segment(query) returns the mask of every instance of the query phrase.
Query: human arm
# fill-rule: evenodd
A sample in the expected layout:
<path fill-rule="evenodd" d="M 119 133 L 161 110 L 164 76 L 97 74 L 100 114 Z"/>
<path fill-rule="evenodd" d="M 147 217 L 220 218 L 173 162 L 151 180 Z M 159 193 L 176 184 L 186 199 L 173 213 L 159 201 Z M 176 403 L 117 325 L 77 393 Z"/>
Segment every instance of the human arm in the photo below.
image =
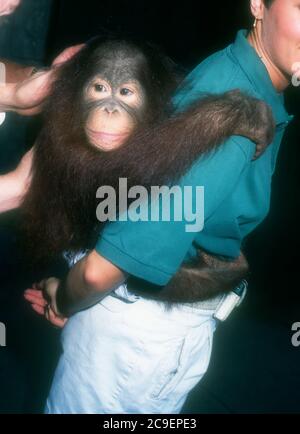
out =
<path fill-rule="evenodd" d="M 25 292 L 25 297 L 33 306 L 34 310 L 43 315 L 42 308 L 45 304 L 45 300 L 49 301 L 52 312 L 59 318 L 65 318 L 70 316 L 80 310 L 85 309 L 97 303 L 103 298 L 115 287 L 121 284 L 126 279 L 126 274 L 120 269 L 93 250 L 87 255 L 75 264 L 70 270 L 65 279 L 61 280 L 54 278 L 45 279 L 37 284 L 36 288 L 30 289 Z M 41 290 L 44 295 L 44 302 L 41 298 L 41 294 L 36 291 Z"/>
<path fill-rule="evenodd" d="M 20 184 L 17 179 L 12 172 L 8 174 L 0 176 L 0 212 L 2 213 L 13 209 L 18 207 L 20 202 L 21 195 L 21 191 Z"/>
<path fill-rule="evenodd" d="M 104 297 L 115 287 L 124 281 L 128 274 L 135 276 L 158 285 L 164 286 L 171 278 L 180 266 L 194 238 L 197 233 L 186 231 L 186 224 L 192 222 L 186 217 L 181 221 L 144 222 L 140 221 L 114 222 L 108 224 L 97 244 L 95 250 L 81 260 L 72 268 L 63 282 L 50 279 L 44 289 L 52 301 L 52 309 L 58 314 L 69 316 L 96 303 Z M 205 217 L 209 218 L 220 204 L 234 188 L 248 161 L 244 152 L 244 146 L 240 146 L 233 140 L 224 145 L 224 150 L 219 150 L 189 172 L 189 176 L 183 180 L 183 184 L 192 185 L 200 185 L 202 181 L 207 191 Z M 224 167 L 222 177 L 216 177 L 215 173 L 220 173 L 220 167 Z"/>
<path fill-rule="evenodd" d="M 33 154 L 33 148 L 25 154 L 21 160 L 17 168 L 13 171 L 7 174 L 0 176 L 0 213 L 2 213 L 13 209 L 19 207 L 26 192 L 29 186 L 31 177 L 31 170 Z"/>
<path fill-rule="evenodd" d="M 94 251 L 88 256 L 76 264 L 71 270 L 63 284 L 59 286 L 57 297 L 58 310 L 65 315 L 69 315 L 94 304 L 104 297 L 117 285 L 123 282 L 128 273 L 158 285 L 165 285 L 180 266 L 195 236 L 195 233 L 185 231 L 187 220 L 179 221 L 172 220 L 168 222 L 143 222 L 139 221 L 115 222 L 108 224 L 98 242 Z M 208 192 L 206 213 L 208 218 L 218 206 L 218 202 L 225 198 L 234 187 L 245 165 L 247 160 L 243 150 L 233 142 L 226 145 L 223 152 L 217 151 L 203 167 L 201 171 L 191 172 L 189 177 L 184 181 L 188 184 L 198 184 L 197 180 L 192 178 L 198 175 L 199 185 L 210 175 L 210 182 L 205 182 Z M 223 177 L 213 182 L 214 174 L 219 164 L 224 165 L 224 157 L 229 159 L 223 170 L 228 175 L 225 183 Z"/>
<path fill-rule="evenodd" d="M 0 87 L 0 111 L 14 111 L 24 115 L 32 115 L 40 112 L 44 101 L 48 95 L 58 67 L 72 57 L 86 45 L 84 44 L 79 44 L 66 49 L 53 60 L 52 68 L 44 69 L 36 72 L 36 68 L 32 66 L 28 67 L 24 67 L 12 62 L 4 60 L 1 61 L 5 67 L 4 82 Z"/>
<path fill-rule="evenodd" d="M 33 71 L 34 70 L 34 66 L 25 66 L 15 63 L 15 62 L 4 59 L 0 59 L 0 61 L 4 66 L 5 64 L 5 82 L 8 83 L 16 83 L 21 82 L 29 78 Z"/>
<path fill-rule="evenodd" d="M 100 255 L 94 249 L 91 252 L 75 264 L 71 269 L 66 277 L 58 288 L 57 296 L 55 297 L 57 304 L 56 310 L 66 316 L 69 316 L 78 311 L 92 306 L 103 298 L 113 289 L 123 283 L 126 278 L 126 274 L 122 270 Z"/>
<path fill-rule="evenodd" d="M 38 107 L 45 98 L 49 91 L 51 82 L 51 75 L 50 71 L 45 71 L 32 75 L 36 70 L 36 68 L 32 66 L 23 66 L 7 60 L 1 59 L 0 62 L 1 70 L 0 101 L 0 111 L 15 111 L 21 114 L 27 115 L 34 114 L 39 111 Z"/>
<path fill-rule="evenodd" d="M 70 270 L 67 276 L 63 281 L 52 277 L 35 284 L 24 292 L 24 298 L 30 303 L 33 310 L 40 315 L 45 316 L 47 320 L 57 327 L 64 327 L 68 317 L 78 311 L 89 307 L 100 301 L 103 298 L 116 286 L 123 282 L 126 277 L 125 273 L 94 251 L 76 263 L 74 267 Z"/>
<path fill-rule="evenodd" d="M 233 192 L 242 178 L 244 170 L 251 164 L 257 164 L 251 161 L 256 146 L 247 139 L 238 136 L 234 136 L 208 156 L 200 158 L 180 181 L 178 185 L 183 193 L 185 211 L 182 219 L 178 221 L 174 218 L 174 206 L 171 210 L 171 217 L 169 221 L 133 221 L 129 218 L 125 221 L 118 221 L 107 224 L 98 240 L 95 248 L 98 253 L 132 275 L 160 286 L 166 285 L 185 259 L 195 238 L 201 233 L 202 240 L 208 235 L 207 229 L 210 218 L 216 215 L 218 208 Z M 237 257 L 240 252 L 229 252 L 224 240 L 224 252 L 211 252 L 226 256 Z M 197 200 L 196 188 L 204 188 L 204 211 L 202 207 L 201 200 Z M 186 201 L 185 187 L 192 189 L 192 203 Z M 218 218 L 221 230 L 223 218 L 221 214 Z M 162 210 L 162 199 L 156 205 Z M 200 227 L 202 218 L 204 222 L 204 230 Z M 192 231 L 187 230 L 192 226 Z M 149 219 L 151 214 L 149 209 Z M 201 246 L 205 249 L 205 245 Z"/>

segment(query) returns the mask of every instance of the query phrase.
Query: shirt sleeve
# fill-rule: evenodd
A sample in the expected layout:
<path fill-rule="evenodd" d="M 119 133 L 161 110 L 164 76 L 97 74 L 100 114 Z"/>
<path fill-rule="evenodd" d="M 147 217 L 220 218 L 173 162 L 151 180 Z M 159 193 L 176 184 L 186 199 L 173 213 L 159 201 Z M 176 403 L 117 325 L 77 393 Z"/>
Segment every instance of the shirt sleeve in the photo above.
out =
<path fill-rule="evenodd" d="M 197 233 L 187 231 L 187 225 L 191 224 L 190 220 L 184 217 L 179 221 L 173 218 L 168 221 L 133 221 L 129 220 L 112 222 L 107 223 L 95 247 L 96 251 L 121 269 L 134 276 L 158 285 L 165 285 L 180 266 L 184 259 Z M 205 222 L 213 214 L 234 188 L 249 159 L 249 150 L 253 149 L 253 143 L 239 136 L 234 136 L 216 150 L 212 151 L 204 157 L 199 158 L 186 175 L 182 178 L 178 184 L 181 188 L 187 186 L 194 187 L 204 186 L 204 216 Z M 174 217 L 174 208 L 170 214 Z M 196 194 L 192 203 L 194 207 Z M 161 204 L 160 200 L 157 206 Z"/>

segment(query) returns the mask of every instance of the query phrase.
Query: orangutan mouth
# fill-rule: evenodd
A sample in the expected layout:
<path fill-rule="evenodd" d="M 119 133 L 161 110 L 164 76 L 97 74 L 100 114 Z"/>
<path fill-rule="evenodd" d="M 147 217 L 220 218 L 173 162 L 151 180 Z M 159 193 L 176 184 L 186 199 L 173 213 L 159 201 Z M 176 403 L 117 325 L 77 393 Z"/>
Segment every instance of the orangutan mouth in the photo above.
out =
<path fill-rule="evenodd" d="M 113 142 L 123 140 L 128 136 L 128 133 L 121 133 L 123 134 L 117 133 L 109 133 L 100 131 L 96 131 L 89 129 L 88 130 L 88 134 L 91 139 L 96 141 L 97 142 Z"/>

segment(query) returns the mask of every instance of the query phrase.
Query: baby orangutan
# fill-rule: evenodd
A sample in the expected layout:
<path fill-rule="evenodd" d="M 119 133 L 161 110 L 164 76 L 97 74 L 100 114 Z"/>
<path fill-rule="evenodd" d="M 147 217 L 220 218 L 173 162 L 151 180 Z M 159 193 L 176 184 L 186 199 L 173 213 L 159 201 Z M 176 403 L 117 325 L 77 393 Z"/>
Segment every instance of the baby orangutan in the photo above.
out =
<path fill-rule="evenodd" d="M 261 153 L 272 140 L 274 129 L 274 123 L 271 111 L 265 103 L 238 91 L 233 91 L 218 95 L 210 95 L 194 103 L 184 113 L 172 114 L 171 96 L 177 84 L 177 80 L 167 59 L 155 49 L 128 41 L 111 39 L 107 41 L 95 40 L 62 67 L 46 108 L 44 126 L 35 147 L 32 184 L 23 204 L 23 209 L 26 220 L 26 231 L 34 254 L 40 258 L 48 258 L 66 251 L 76 252 L 93 248 L 104 224 L 96 220 L 96 190 L 103 185 L 112 186 L 118 194 L 119 178 L 126 178 L 130 187 L 136 185 L 147 187 L 170 185 L 179 180 L 199 157 L 214 150 L 232 135 L 242 135 L 257 143 L 257 152 Z M 233 261 L 222 261 L 198 249 L 198 256 L 192 263 L 184 264 L 166 286 L 149 292 L 145 289 L 141 294 L 169 303 L 200 301 L 233 288 L 247 275 L 248 265 L 243 255 Z M 128 279 L 128 289 L 134 291 L 133 277 Z"/>

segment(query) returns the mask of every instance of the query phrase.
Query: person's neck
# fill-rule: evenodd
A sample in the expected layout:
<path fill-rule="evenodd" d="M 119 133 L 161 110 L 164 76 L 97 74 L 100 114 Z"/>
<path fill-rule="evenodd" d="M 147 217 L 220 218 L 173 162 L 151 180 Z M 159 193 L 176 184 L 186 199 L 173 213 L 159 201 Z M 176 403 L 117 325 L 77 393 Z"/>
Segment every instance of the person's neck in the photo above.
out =
<path fill-rule="evenodd" d="M 250 44 L 255 50 L 262 61 L 266 67 L 274 87 L 278 92 L 282 92 L 288 87 L 289 83 L 288 79 L 272 61 L 268 55 L 268 54 L 264 48 L 263 44 L 261 40 L 261 32 L 259 28 L 259 22 L 257 27 L 253 28 L 250 32 L 247 39 Z"/>

